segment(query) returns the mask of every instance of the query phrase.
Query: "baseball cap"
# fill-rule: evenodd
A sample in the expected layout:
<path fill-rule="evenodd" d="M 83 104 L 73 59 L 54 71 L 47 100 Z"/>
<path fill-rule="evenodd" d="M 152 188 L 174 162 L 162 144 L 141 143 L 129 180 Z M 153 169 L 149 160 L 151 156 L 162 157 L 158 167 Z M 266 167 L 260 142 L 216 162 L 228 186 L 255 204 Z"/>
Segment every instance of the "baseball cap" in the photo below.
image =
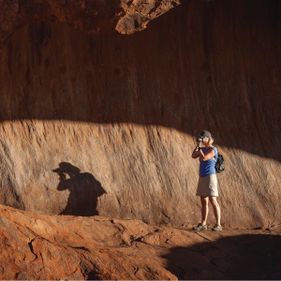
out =
<path fill-rule="evenodd" d="M 199 136 L 201 137 L 205 137 L 212 138 L 212 136 L 210 132 L 206 130 L 204 130 L 200 132 Z"/>

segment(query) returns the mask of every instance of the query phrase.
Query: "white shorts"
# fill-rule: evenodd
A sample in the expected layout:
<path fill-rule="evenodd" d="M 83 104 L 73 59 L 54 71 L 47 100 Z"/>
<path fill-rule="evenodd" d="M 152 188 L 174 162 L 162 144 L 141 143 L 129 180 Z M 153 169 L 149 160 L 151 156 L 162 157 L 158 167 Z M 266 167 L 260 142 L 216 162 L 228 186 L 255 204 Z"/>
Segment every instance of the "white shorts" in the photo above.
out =
<path fill-rule="evenodd" d="M 218 197 L 218 183 L 216 174 L 211 174 L 211 175 L 200 177 L 199 178 L 198 186 L 196 195 L 204 197 Z"/>

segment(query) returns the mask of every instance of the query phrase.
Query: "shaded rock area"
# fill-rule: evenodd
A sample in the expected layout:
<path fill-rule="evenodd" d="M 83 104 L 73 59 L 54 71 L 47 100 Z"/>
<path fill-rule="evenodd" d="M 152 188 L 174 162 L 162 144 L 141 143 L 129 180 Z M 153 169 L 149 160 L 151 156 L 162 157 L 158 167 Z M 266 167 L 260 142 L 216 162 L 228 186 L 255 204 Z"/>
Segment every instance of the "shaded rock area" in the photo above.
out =
<path fill-rule="evenodd" d="M 74 28 L 89 34 L 95 34 L 101 32 L 109 32 L 115 29 L 118 32 L 122 34 L 132 34 L 137 31 L 140 31 L 146 28 L 148 23 L 181 3 L 181 0 L 113 0 L 109 1 L 105 0 L 11 0 L 13 1 L 0 0 L 0 42 L 6 39 L 16 30 L 23 25 L 34 22 L 42 21 L 61 22 L 66 23 Z"/>
<path fill-rule="evenodd" d="M 1 266 L 0 279 L 33 279 L 37 280 L 56 279 L 113 279 L 122 280 L 146 279 L 150 280 L 203 279 L 281 279 L 281 258 L 280 254 L 281 240 L 281 225 L 273 229 L 247 231 L 227 230 L 221 233 L 213 233 L 209 231 L 197 234 L 187 229 L 178 229 L 165 226 L 156 226 L 148 225 L 139 220 L 120 220 L 97 216 L 91 217 L 67 216 L 51 216 L 22 211 L 0 205 L 0 244 L 1 254 L 0 258 Z"/>
<path fill-rule="evenodd" d="M 281 24 L 280 1 L 247 0 L 203 1 L 191 0 L 181 4 L 151 22 L 146 30 L 126 36 L 116 33 L 99 32 L 90 37 L 86 26 L 76 27 L 80 20 L 73 21 L 78 15 L 71 17 L 71 13 L 82 13 L 83 3 L 101 3 L 105 25 L 116 8 L 106 3 L 121 3 L 113 1 L 1 1 L 2 8 L 10 2 L 12 11 L 19 9 L 19 13 L 29 11 L 24 5 L 31 3 L 31 7 L 38 8 L 35 3 L 46 3 L 41 11 L 53 11 L 57 20 L 52 21 L 39 13 L 36 21 L 24 21 L 10 33 L 1 47 L 0 60 L 0 203 L 18 208 L 50 214 L 99 215 L 117 218 L 137 218 L 152 224 L 166 224 L 176 226 L 197 223 L 200 215 L 199 202 L 195 195 L 198 176 L 198 163 L 190 157 L 195 144 L 193 139 L 201 129 L 209 129 L 213 134 L 219 150 L 225 157 L 226 169 L 219 177 L 223 225 L 228 227 L 251 228 L 257 227 L 270 228 L 281 223 L 281 190 L 280 109 Z M 122 7 L 132 14 L 132 5 L 137 5 L 139 11 L 156 16 L 160 13 L 156 7 L 172 7 L 175 1 L 123 1 Z M 141 2 L 158 4 L 153 11 L 153 5 L 141 6 Z M 210 215 L 210 223 L 215 219 Z M 14 17 L 7 14 L 8 19 Z"/>

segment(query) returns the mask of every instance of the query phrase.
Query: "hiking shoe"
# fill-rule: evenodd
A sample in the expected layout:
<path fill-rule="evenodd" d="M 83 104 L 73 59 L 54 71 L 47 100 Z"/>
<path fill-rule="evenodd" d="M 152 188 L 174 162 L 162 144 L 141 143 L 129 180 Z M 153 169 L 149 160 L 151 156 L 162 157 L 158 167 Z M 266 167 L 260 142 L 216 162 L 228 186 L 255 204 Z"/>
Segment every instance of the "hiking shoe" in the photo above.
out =
<path fill-rule="evenodd" d="M 220 225 L 215 225 L 212 229 L 212 231 L 222 231 L 222 226 Z"/>
<path fill-rule="evenodd" d="M 199 232 L 202 231 L 207 230 L 207 225 L 202 225 L 200 222 L 197 226 L 193 227 L 193 229 L 195 232 Z"/>

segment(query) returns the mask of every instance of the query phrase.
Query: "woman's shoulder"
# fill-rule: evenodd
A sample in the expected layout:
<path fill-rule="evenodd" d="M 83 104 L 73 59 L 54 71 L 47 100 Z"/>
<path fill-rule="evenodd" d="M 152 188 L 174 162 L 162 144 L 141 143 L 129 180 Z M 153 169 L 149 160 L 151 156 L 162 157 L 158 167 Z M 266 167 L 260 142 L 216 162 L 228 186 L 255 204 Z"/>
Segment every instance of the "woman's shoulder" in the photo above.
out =
<path fill-rule="evenodd" d="M 213 145 L 209 146 L 209 147 L 215 150 L 217 150 L 217 147 Z"/>
<path fill-rule="evenodd" d="M 208 151 L 209 151 L 213 150 L 216 155 L 218 153 L 218 151 L 217 147 L 216 147 L 212 145 L 213 146 L 208 147 Z"/>
<path fill-rule="evenodd" d="M 218 155 L 218 151 L 217 147 L 213 146 L 212 147 L 213 151 L 214 149 L 215 155 Z"/>
<path fill-rule="evenodd" d="M 206 148 L 209 150 L 213 150 L 217 151 L 217 147 L 216 147 L 212 145 Z"/>
<path fill-rule="evenodd" d="M 216 147 L 214 146 L 207 146 L 209 147 L 204 147 L 203 150 L 204 153 L 211 153 L 209 152 L 214 151 L 215 154 L 217 154 L 217 152 L 218 152 Z"/>

